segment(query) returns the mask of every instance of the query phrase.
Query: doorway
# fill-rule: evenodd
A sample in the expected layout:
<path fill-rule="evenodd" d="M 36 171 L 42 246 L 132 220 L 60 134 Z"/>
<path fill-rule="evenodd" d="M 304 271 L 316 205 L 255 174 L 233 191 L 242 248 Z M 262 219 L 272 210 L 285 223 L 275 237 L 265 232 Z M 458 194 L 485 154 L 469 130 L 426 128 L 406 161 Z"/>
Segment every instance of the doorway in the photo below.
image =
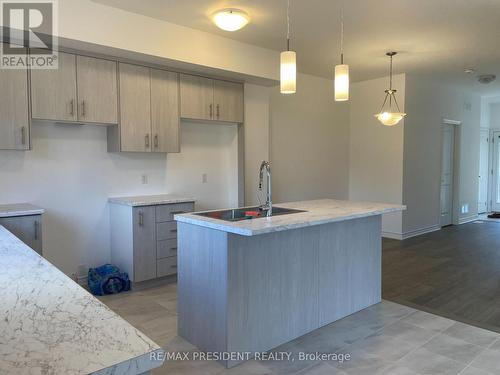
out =
<path fill-rule="evenodd" d="M 491 196 L 491 210 L 496 212 L 500 212 L 500 131 L 496 131 L 492 133 L 493 139 L 493 157 L 492 164 L 493 170 Z"/>
<path fill-rule="evenodd" d="M 480 133 L 480 155 L 479 178 L 478 207 L 478 213 L 481 214 L 488 212 L 488 188 L 489 166 L 489 137 L 490 139 L 489 129 L 482 129 Z"/>
<path fill-rule="evenodd" d="M 440 202 L 441 212 L 440 223 L 441 227 L 447 226 L 453 224 L 453 198 L 454 168 L 455 130 L 455 126 L 450 124 L 442 124 L 442 150 L 441 173 L 441 187 Z"/>

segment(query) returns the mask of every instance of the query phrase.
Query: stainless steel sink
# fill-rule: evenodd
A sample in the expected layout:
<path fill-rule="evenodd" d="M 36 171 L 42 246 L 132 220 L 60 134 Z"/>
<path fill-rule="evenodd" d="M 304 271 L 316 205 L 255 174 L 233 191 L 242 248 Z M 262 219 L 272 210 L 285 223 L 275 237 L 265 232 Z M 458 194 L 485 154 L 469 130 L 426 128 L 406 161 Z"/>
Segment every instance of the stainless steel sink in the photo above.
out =
<path fill-rule="evenodd" d="M 217 219 L 227 221 L 237 221 L 248 220 L 265 217 L 267 216 L 267 210 L 262 209 L 259 207 L 247 207 L 243 208 L 197 213 L 196 215 Z M 306 212 L 302 210 L 291 209 L 273 206 L 271 216 L 275 216 Z"/>

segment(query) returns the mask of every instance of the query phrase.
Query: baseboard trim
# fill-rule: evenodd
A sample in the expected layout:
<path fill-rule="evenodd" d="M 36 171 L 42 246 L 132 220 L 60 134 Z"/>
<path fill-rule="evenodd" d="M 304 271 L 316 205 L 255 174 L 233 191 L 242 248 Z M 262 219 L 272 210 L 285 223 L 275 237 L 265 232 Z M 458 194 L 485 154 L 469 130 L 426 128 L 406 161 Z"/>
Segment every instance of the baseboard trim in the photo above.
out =
<path fill-rule="evenodd" d="M 429 233 L 440 230 L 441 229 L 440 225 L 435 225 L 433 226 L 419 229 L 402 233 L 391 232 L 383 231 L 382 233 L 382 237 L 399 240 L 403 240 Z"/>
<path fill-rule="evenodd" d="M 464 218 L 459 218 L 458 225 L 469 223 L 475 221 L 479 219 L 479 215 L 476 214 L 476 215 L 469 216 Z"/>

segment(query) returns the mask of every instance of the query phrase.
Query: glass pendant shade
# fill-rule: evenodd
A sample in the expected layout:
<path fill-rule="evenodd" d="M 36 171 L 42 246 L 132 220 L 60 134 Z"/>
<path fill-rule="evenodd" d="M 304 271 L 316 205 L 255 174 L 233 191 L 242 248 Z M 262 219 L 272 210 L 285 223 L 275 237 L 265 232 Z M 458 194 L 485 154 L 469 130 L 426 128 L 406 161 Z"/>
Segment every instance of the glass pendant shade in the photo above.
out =
<path fill-rule="evenodd" d="M 393 126 L 398 124 L 406 115 L 406 113 L 401 112 L 397 103 L 395 96 L 396 90 L 386 90 L 386 96 L 380 112 L 374 115 L 383 125 L 388 126 Z M 394 103 L 396 108 L 393 108 L 393 103 Z"/>
<path fill-rule="evenodd" d="M 296 52 L 287 50 L 287 51 L 281 52 L 280 59 L 280 92 L 283 94 L 292 94 L 296 92 Z"/>
<path fill-rule="evenodd" d="M 335 66 L 335 76 L 334 80 L 335 92 L 335 101 L 345 101 L 349 100 L 349 66 L 345 64 Z"/>

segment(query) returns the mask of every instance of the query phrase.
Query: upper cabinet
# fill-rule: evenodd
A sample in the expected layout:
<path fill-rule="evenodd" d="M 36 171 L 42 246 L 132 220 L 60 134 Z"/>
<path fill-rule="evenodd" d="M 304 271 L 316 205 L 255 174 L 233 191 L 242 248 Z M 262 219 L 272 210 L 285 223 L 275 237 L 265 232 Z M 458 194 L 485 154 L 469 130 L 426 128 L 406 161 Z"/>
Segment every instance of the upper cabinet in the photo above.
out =
<path fill-rule="evenodd" d="M 152 142 L 153 152 L 170 152 L 168 153 L 180 152 L 180 126 L 179 107 L 180 103 L 179 98 L 179 74 L 161 70 L 151 69 L 151 110 Z"/>
<path fill-rule="evenodd" d="M 57 121 L 77 121 L 77 98 L 76 75 L 76 55 L 64 53 L 60 52 L 59 55 L 58 69 L 43 69 L 31 70 L 32 117 L 36 119 L 52 120 Z"/>
<path fill-rule="evenodd" d="M 82 56 L 77 56 L 77 82 L 79 106 L 78 115 L 80 121 L 107 124 L 116 124 L 118 121 L 118 101 L 117 78 L 117 63 L 114 61 Z"/>
<path fill-rule="evenodd" d="M 243 95 L 243 86 L 242 84 L 218 80 L 214 80 L 214 119 L 220 121 L 243 123 L 243 104 L 244 100 Z"/>
<path fill-rule="evenodd" d="M 108 127 L 108 151 L 117 152 L 179 152 L 179 75 L 176 73 L 135 65 L 120 63 L 119 68 L 120 96 L 120 122 L 118 127 Z"/>
<path fill-rule="evenodd" d="M 243 114 L 243 85 L 239 83 L 212 79 L 196 76 L 182 74 L 180 83 L 181 101 L 181 118 L 200 120 L 209 120 L 227 122 L 242 123 L 244 119 Z"/>
<path fill-rule="evenodd" d="M 31 70 L 31 77 L 32 118 L 36 119 L 66 122 L 78 122 L 104 124 L 118 124 L 118 92 L 116 67 L 117 63 L 113 61 L 59 52 L 59 69 L 49 70 Z"/>
<path fill-rule="evenodd" d="M 2 69 L 0 72 L 0 136 L 0 149 L 9 150 L 28 150 L 30 147 L 30 135 L 29 106 L 28 73 L 27 69 Z"/>

